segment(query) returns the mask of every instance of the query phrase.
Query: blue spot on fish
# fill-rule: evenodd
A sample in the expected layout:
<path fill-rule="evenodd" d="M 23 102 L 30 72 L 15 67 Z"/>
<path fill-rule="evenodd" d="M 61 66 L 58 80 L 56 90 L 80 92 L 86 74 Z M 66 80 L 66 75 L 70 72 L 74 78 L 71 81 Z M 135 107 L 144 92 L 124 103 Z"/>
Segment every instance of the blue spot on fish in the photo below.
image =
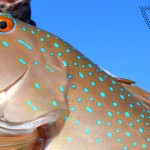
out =
<path fill-rule="evenodd" d="M 18 42 L 26 47 L 27 49 L 32 50 L 32 47 L 25 42 L 21 40 L 18 40 Z"/>

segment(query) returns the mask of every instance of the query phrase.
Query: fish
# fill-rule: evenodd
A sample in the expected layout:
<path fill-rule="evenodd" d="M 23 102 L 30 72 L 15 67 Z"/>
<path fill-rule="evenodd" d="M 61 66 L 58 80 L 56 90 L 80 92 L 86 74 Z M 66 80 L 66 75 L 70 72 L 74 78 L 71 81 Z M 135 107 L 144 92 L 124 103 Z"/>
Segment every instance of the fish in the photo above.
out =
<path fill-rule="evenodd" d="M 125 150 L 132 149 L 149 149 L 150 145 L 150 110 L 146 107 L 121 84 L 115 77 L 111 76 L 106 72 L 71 45 L 57 36 L 41 29 L 13 18 L 10 14 L 0 13 L 0 149 L 3 150 L 7 149 L 42 150 L 92 150 L 108 150 L 121 149 Z"/>
<path fill-rule="evenodd" d="M 15 18 L 29 24 L 36 26 L 36 22 L 31 19 L 31 5 L 30 7 L 31 0 L 1 0 L 0 3 L 0 12 L 8 13 L 10 14 Z"/>

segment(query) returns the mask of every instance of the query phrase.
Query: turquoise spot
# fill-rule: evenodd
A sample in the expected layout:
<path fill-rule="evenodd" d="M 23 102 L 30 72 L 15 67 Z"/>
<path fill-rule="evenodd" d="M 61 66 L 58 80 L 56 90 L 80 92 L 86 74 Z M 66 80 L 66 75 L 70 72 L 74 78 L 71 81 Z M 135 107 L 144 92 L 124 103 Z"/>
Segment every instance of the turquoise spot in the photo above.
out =
<path fill-rule="evenodd" d="M 106 75 L 103 77 L 108 78 L 108 76 Z"/>
<path fill-rule="evenodd" d="M 90 101 L 93 101 L 95 99 L 92 97 L 90 97 Z"/>
<path fill-rule="evenodd" d="M 37 87 L 35 88 L 39 90 L 40 89 L 40 85 L 37 83 L 34 84 L 35 87 Z"/>
<path fill-rule="evenodd" d="M 65 118 L 66 123 L 69 119 L 69 117 L 67 115 Z"/>
<path fill-rule="evenodd" d="M 69 79 L 72 79 L 72 75 L 70 73 L 68 76 Z"/>
<path fill-rule="evenodd" d="M 92 68 L 94 67 L 90 64 L 87 65 L 91 68 Z"/>
<path fill-rule="evenodd" d="M 71 111 L 74 112 L 75 111 L 75 107 L 71 107 Z"/>
<path fill-rule="evenodd" d="M 139 123 L 141 122 L 140 119 L 136 119 L 136 122 Z"/>
<path fill-rule="evenodd" d="M 131 103 L 130 106 L 129 104 L 130 108 L 134 108 L 134 107 Z"/>
<path fill-rule="evenodd" d="M 55 39 L 58 40 L 59 38 L 55 36 Z"/>
<path fill-rule="evenodd" d="M 124 150 L 127 150 L 129 148 L 126 146 L 124 146 Z"/>
<path fill-rule="evenodd" d="M 112 112 L 108 112 L 108 116 L 111 117 L 113 116 Z"/>
<path fill-rule="evenodd" d="M 97 102 L 97 106 L 100 107 L 102 106 L 102 103 L 101 102 Z"/>
<path fill-rule="evenodd" d="M 78 125 L 80 124 L 80 121 L 78 120 L 77 119 L 75 123 Z"/>
<path fill-rule="evenodd" d="M 78 73 L 78 74 L 81 78 L 85 78 L 84 74 L 81 72 Z"/>
<path fill-rule="evenodd" d="M 76 62 L 74 62 L 74 66 L 78 66 L 78 63 Z"/>
<path fill-rule="evenodd" d="M 128 97 L 131 97 L 131 94 L 128 94 Z"/>
<path fill-rule="evenodd" d="M 62 53 L 60 52 L 59 51 L 57 55 L 60 57 L 62 56 Z"/>
<path fill-rule="evenodd" d="M 82 68 L 86 68 L 87 67 L 83 64 L 82 63 Z"/>
<path fill-rule="evenodd" d="M 139 106 L 142 105 L 138 102 L 135 103 Z"/>
<path fill-rule="evenodd" d="M 122 124 L 124 122 L 122 120 L 118 120 L 118 124 Z"/>
<path fill-rule="evenodd" d="M 142 148 L 144 149 L 148 147 L 147 146 L 146 144 L 142 144 Z"/>
<path fill-rule="evenodd" d="M 6 47 L 8 47 L 10 45 L 5 41 L 3 39 L 2 44 Z"/>
<path fill-rule="evenodd" d="M 91 108 L 90 107 L 86 107 L 87 112 L 92 113 L 93 112 Z"/>
<path fill-rule="evenodd" d="M 147 138 L 147 141 L 150 142 L 150 138 Z"/>
<path fill-rule="evenodd" d="M 54 47 L 59 48 L 60 47 L 58 43 L 54 43 Z"/>
<path fill-rule="evenodd" d="M 147 126 L 149 126 L 149 123 L 147 122 L 144 124 Z"/>
<path fill-rule="evenodd" d="M 26 103 L 31 106 L 32 106 L 32 104 L 30 100 L 26 100 L 28 101 Z"/>
<path fill-rule="evenodd" d="M 113 87 L 109 87 L 110 92 L 111 91 L 114 91 L 114 88 Z"/>
<path fill-rule="evenodd" d="M 85 129 L 86 134 L 90 134 L 90 129 L 86 128 L 88 129 Z"/>
<path fill-rule="evenodd" d="M 106 97 L 105 93 L 104 92 L 100 92 L 100 96 L 104 98 Z"/>
<path fill-rule="evenodd" d="M 96 86 L 96 84 L 93 80 L 91 83 L 92 86 Z"/>
<path fill-rule="evenodd" d="M 91 77 L 93 74 L 92 72 L 88 72 L 88 73 Z"/>
<path fill-rule="evenodd" d="M 74 83 L 72 86 L 73 89 L 76 89 L 77 87 Z"/>
<path fill-rule="evenodd" d="M 121 94 L 120 93 L 120 98 L 124 100 L 126 98 Z"/>
<path fill-rule="evenodd" d="M 120 111 L 117 111 L 117 114 L 120 115 L 121 114 Z"/>
<path fill-rule="evenodd" d="M 55 71 L 51 68 L 49 67 L 51 66 L 46 65 L 46 67 L 45 65 L 46 69 L 50 70 L 49 71 L 53 73 Z"/>
<path fill-rule="evenodd" d="M 26 29 L 25 26 L 24 28 L 23 26 L 22 29 L 25 33 Z"/>
<path fill-rule="evenodd" d="M 107 126 L 111 126 L 111 123 L 109 122 L 107 122 Z"/>
<path fill-rule="evenodd" d="M 45 51 L 45 49 L 44 48 L 40 48 L 40 51 L 44 53 Z"/>
<path fill-rule="evenodd" d="M 130 137 L 131 136 L 130 132 L 126 132 L 126 136 Z"/>
<path fill-rule="evenodd" d="M 111 132 L 107 132 L 109 133 L 107 134 L 109 138 L 112 138 L 113 136 Z"/>
<path fill-rule="evenodd" d="M 32 29 L 31 32 L 32 34 L 36 34 L 35 33 Z"/>
<path fill-rule="evenodd" d="M 103 123 L 99 120 L 97 120 L 97 124 L 99 125 Z"/>
<path fill-rule="evenodd" d="M 89 92 L 88 88 L 84 88 L 84 92 L 87 93 Z"/>
<path fill-rule="evenodd" d="M 120 133 L 120 130 L 118 129 L 115 131 L 118 133 Z"/>
<path fill-rule="evenodd" d="M 24 65 L 28 64 L 21 58 L 18 58 L 19 62 L 20 62 Z"/>
<path fill-rule="evenodd" d="M 120 143 L 121 141 L 120 137 L 119 139 L 118 137 L 117 142 Z"/>
<path fill-rule="evenodd" d="M 41 39 L 40 37 L 40 41 L 43 42 L 44 40 L 43 36 Z"/>
<path fill-rule="evenodd" d="M 101 142 L 100 141 L 99 138 L 96 138 L 95 141 L 97 143 Z"/>
<path fill-rule="evenodd" d="M 56 101 L 54 100 L 53 99 L 52 103 L 54 107 L 57 107 L 58 106 Z"/>
<path fill-rule="evenodd" d="M 144 114 L 140 114 L 141 118 L 145 118 L 145 115 Z"/>
<path fill-rule="evenodd" d="M 79 101 L 77 102 L 79 102 L 83 101 L 82 100 L 81 96 L 80 98 L 79 96 L 77 100 Z"/>
<path fill-rule="evenodd" d="M 30 50 L 32 50 L 32 47 L 30 46 L 25 42 L 21 40 L 18 40 L 19 43 L 23 45 Z"/>
<path fill-rule="evenodd" d="M 64 92 L 65 90 L 63 86 L 60 86 L 59 88 L 61 92 Z"/>
<path fill-rule="evenodd" d="M 31 104 L 33 103 L 29 100 L 26 101 L 26 102 L 34 111 L 38 111 L 38 108 L 35 106 Z"/>
<path fill-rule="evenodd" d="M 116 84 L 116 83 L 113 79 L 112 82 L 115 86 Z"/>
<path fill-rule="evenodd" d="M 117 102 L 113 102 L 113 106 L 116 107 L 118 106 Z"/>
<path fill-rule="evenodd" d="M 38 111 L 38 108 L 36 106 L 32 106 L 32 108 L 34 111 Z"/>
<path fill-rule="evenodd" d="M 129 126 L 132 127 L 133 125 L 132 121 L 131 123 L 130 121 Z"/>
<path fill-rule="evenodd" d="M 123 88 L 119 88 L 121 89 L 119 90 L 123 92 L 125 90 Z"/>
<path fill-rule="evenodd" d="M 125 112 L 125 116 L 130 117 L 130 113 L 129 112 Z"/>
<path fill-rule="evenodd" d="M 68 49 L 65 50 L 67 51 L 65 52 L 70 53 L 70 50 Z"/>
<path fill-rule="evenodd" d="M 140 133 L 144 133 L 144 130 L 141 128 L 139 128 L 139 131 Z"/>
<path fill-rule="evenodd" d="M 65 61 L 62 62 L 65 67 L 69 66 L 67 65 L 69 64 Z"/>
<path fill-rule="evenodd" d="M 52 56 L 54 56 L 54 53 L 52 52 L 49 54 Z"/>
<path fill-rule="evenodd" d="M 50 35 L 48 34 L 45 36 L 48 38 L 50 38 Z"/>
<path fill-rule="evenodd" d="M 105 80 L 101 77 L 98 77 L 98 79 L 102 82 Z"/>
<path fill-rule="evenodd" d="M 138 145 L 136 144 L 138 143 L 134 142 L 131 144 L 135 147 Z"/>
<path fill-rule="evenodd" d="M 38 61 L 34 61 L 34 65 L 38 65 Z"/>
<path fill-rule="evenodd" d="M 71 142 L 71 138 L 69 137 L 67 137 L 67 142 L 71 143 L 69 142 Z"/>
<path fill-rule="evenodd" d="M 81 60 L 81 57 L 79 56 L 76 57 L 78 58 L 76 59 Z"/>
<path fill-rule="evenodd" d="M 37 29 L 38 32 L 40 32 L 40 29 Z"/>

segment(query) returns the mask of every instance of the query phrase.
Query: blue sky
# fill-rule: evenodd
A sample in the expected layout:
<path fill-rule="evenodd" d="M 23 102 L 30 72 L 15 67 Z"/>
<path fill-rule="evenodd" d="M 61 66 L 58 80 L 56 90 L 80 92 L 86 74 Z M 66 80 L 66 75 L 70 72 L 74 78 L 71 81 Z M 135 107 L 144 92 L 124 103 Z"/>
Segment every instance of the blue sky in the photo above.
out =
<path fill-rule="evenodd" d="M 100 66 L 106 69 L 116 76 L 131 79 L 135 81 L 137 85 L 146 90 L 150 92 L 150 30 L 144 21 L 142 14 L 138 6 L 150 6 L 150 0 L 128 0 L 124 1 L 116 0 L 111 1 L 105 0 L 77 0 L 73 1 L 67 0 L 44 0 L 44 4 L 39 1 L 35 0 L 31 0 L 32 12 L 32 17 L 36 22 L 38 27 L 55 34 L 71 44 L 94 62 Z M 147 13 L 150 20 L 150 9 Z"/>

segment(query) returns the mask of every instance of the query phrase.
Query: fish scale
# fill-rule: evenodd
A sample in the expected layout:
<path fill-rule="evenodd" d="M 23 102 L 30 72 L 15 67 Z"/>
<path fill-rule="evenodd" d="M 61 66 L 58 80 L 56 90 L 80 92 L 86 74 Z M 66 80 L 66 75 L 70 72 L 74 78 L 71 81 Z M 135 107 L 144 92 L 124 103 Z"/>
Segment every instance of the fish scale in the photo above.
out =
<path fill-rule="evenodd" d="M 95 150 L 111 150 L 118 149 L 122 150 L 135 149 L 149 149 L 150 145 L 150 130 L 149 126 L 150 120 L 150 111 L 145 107 L 134 97 L 113 77 L 109 75 L 72 46 L 56 36 L 47 32 L 19 21 L 12 18 L 16 26 L 11 31 L 1 34 L 0 37 L 1 48 L 0 55 L 1 65 L 0 70 L 3 70 L 3 76 L 0 75 L 0 79 L 5 81 L 3 85 L 0 84 L 1 90 L 5 87 L 13 83 L 18 77 L 23 76 L 12 88 L 14 92 L 7 102 L 3 112 L 8 123 L 13 123 L 17 125 L 24 122 L 30 128 L 35 128 L 49 122 L 55 122 L 55 128 L 50 125 L 49 131 L 52 133 L 50 137 L 46 142 L 45 150 L 53 150 L 91 150 L 91 148 Z M 27 123 L 33 120 L 35 121 L 36 125 L 31 126 Z M 46 119 L 39 122 L 39 118 L 43 117 L 44 115 Z M 13 71 L 7 71 L 12 69 L 12 63 L 16 73 Z M 9 16 L 2 13 L 0 17 Z M 10 61 L 4 61 L 8 59 Z"/>

